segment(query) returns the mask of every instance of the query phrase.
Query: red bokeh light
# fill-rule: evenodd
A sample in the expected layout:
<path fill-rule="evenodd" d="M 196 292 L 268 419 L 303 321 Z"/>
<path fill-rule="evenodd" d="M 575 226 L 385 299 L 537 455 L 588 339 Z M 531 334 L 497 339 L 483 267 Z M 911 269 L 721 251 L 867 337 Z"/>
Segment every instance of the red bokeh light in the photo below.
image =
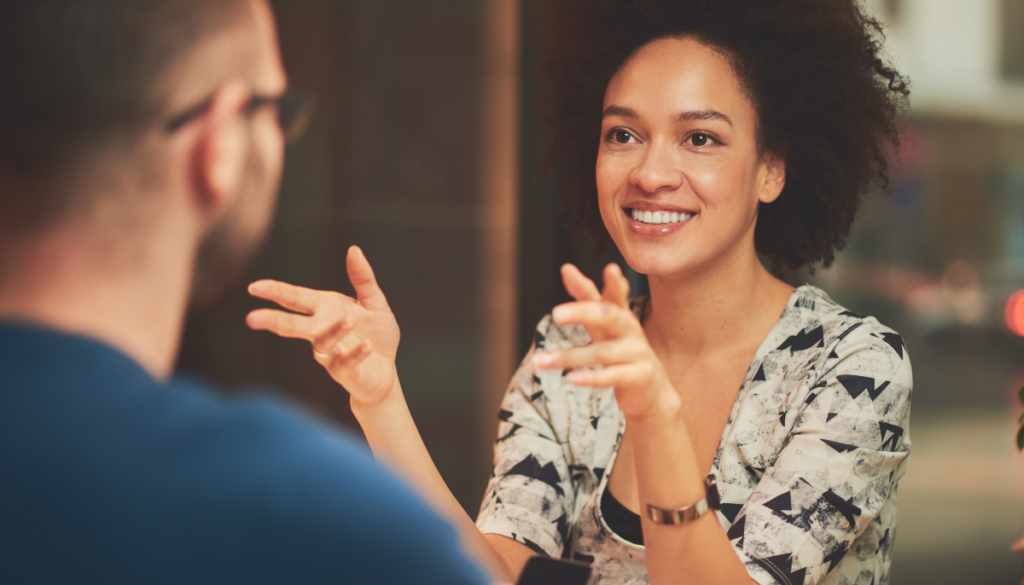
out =
<path fill-rule="evenodd" d="M 1011 295 L 1006 303 L 1005 314 L 1006 323 L 1009 329 L 1017 335 L 1024 336 L 1024 290 L 1019 290 Z"/>

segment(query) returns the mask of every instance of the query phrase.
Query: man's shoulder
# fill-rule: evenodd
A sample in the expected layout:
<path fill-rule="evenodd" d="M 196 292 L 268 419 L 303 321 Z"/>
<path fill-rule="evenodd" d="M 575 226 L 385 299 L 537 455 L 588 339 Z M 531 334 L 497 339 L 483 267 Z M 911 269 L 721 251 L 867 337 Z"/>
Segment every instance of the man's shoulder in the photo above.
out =
<path fill-rule="evenodd" d="M 115 582 L 163 582 L 217 576 L 219 582 L 313 582 L 394 583 L 411 581 L 415 572 L 434 573 L 445 583 L 480 583 L 483 577 L 459 552 L 454 531 L 371 455 L 359 440 L 306 414 L 267 393 L 228 399 L 208 385 L 194 381 L 155 382 L 110 350 L 54 338 L 41 341 L 35 350 L 20 353 L 23 362 L 0 358 L 0 452 L 6 480 L 0 483 L 0 566 L 0 580 L 40 566 L 20 561 L 41 554 L 66 561 L 52 567 L 83 565 Z M 403 553 L 404 563 L 393 562 L 396 550 Z M 146 559 L 146 563 L 125 563 L 126 558 Z M 53 534 L 66 535 L 67 546 Z M 30 535 L 39 533 L 38 547 Z"/>

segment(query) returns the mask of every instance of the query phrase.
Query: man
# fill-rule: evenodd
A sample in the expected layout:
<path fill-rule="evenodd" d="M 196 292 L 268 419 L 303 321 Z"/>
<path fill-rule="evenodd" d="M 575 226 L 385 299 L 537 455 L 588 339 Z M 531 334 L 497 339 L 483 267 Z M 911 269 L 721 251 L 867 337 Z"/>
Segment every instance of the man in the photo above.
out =
<path fill-rule="evenodd" d="M 301 114 L 301 101 L 287 92 L 271 10 L 265 0 L 0 0 L 0 583 L 397 583 L 480 584 L 485 575 L 460 552 L 455 532 L 351 440 L 303 418 L 267 398 L 230 402 L 199 386 L 170 380 L 189 299 L 209 295 L 237 270 L 265 233 L 272 214 L 286 137 Z"/>

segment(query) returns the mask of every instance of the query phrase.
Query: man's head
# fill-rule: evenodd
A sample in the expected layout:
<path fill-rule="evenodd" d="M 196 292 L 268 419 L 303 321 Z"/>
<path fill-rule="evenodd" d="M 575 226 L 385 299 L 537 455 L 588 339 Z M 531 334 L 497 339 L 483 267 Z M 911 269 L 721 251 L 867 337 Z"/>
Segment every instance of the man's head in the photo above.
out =
<path fill-rule="evenodd" d="M 82 243 L 107 250 L 113 262 L 134 262 L 142 255 L 139 244 L 169 220 L 181 233 L 181 245 L 198 252 L 194 289 L 201 296 L 226 274 L 237 271 L 269 225 L 283 159 L 283 138 L 272 99 L 283 92 L 287 84 L 280 61 L 272 14 L 263 0 L 0 0 L 0 280 L 13 263 L 12 250 L 71 224 L 95 241 Z"/>

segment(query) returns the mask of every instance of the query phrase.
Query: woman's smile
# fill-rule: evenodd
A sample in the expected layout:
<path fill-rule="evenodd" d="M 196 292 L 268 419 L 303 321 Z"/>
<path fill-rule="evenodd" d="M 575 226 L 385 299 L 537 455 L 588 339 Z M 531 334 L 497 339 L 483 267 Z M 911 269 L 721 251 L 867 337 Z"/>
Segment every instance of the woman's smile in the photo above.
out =
<path fill-rule="evenodd" d="M 698 212 L 650 202 L 640 201 L 622 208 L 629 228 L 633 233 L 643 236 L 664 236 L 678 232 L 686 226 L 697 216 Z"/>

